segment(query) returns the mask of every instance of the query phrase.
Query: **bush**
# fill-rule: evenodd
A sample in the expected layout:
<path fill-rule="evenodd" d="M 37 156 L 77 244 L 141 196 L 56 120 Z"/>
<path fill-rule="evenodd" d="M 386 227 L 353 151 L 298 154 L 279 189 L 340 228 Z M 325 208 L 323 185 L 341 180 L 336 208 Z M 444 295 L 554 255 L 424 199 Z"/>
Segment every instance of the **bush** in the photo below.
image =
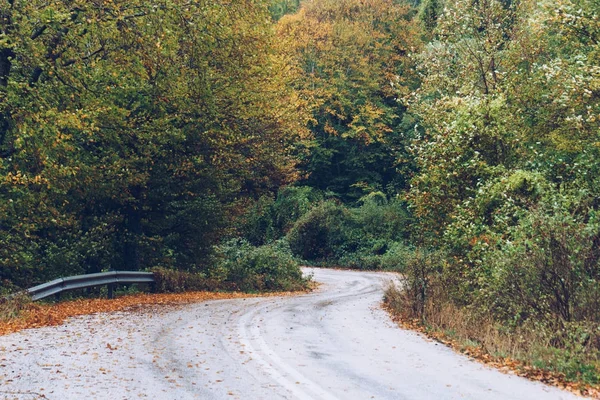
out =
<path fill-rule="evenodd" d="M 530 319 L 563 324 L 576 321 L 600 322 L 599 258 L 600 228 L 594 218 L 584 221 L 559 208 L 553 211 L 538 209 L 531 212 L 511 231 L 510 240 L 505 241 L 498 249 L 490 252 L 484 261 L 493 273 L 483 292 L 482 301 L 500 320 L 518 323 Z"/>
<path fill-rule="evenodd" d="M 257 246 L 262 245 L 278 238 L 280 235 L 275 225 L 275 219 L 273 207 L 274 201 L 270 196 L 261 196 L 248 210 L 245 215 L 241 230 L 242 236 L 251 244 Z"/>
<path fill-rule="evenodd" d="M 355 251 L 357 246 L 352 237 L 351 220 L 351 215 L 345 207 L 339 205 L 332 201 L 324 201 L 299 219 L 289 232 L 287 236 L 292 252 L 297 256 L 309 261 L 330 261 L 337 260 L 339 255 L 346 251 Z"/>
<path fill-rule="evenodd" d="M 211 291 L 219 289 L 228 289 L 222 280 L 207 276 L 205 273 L 197 273 L 185 271 L 161 268 L 155 268 L 150 271 L 154 273 L 155 285 L 155 291 L 162 293 L 176 293 L 188 291 Z"/>
<path fill-rule="evenodd" d="M 393 255 L 403 257 L 400 266 L 402 273 L 399 285 L 391 285 L 386 289 L 384 300 L 393 311 L 407 319 L 416 319 L 429 322 L 432 316 L 432 307 L 435 302 L 439 304 L 442 299 L 447 300 L 443 293 L 443 286 L 444 254 L 439 251 L 425 248 L 410 248 L 403 246 L 397 248 Z"/>
<path fill-rule="evenodd" d="M 402 285 L 407 300 L 406 311 L 411 318 L 418 318 L 424 320 L 426 317 L 425 311 L 429 302 L 440 295 L 439 287 L 442 286 L 442 274 L 444 269 L 445 259 L 444 255 L 440 251 L 423 248 L 417 248 L 412 251 L 406 252 L 406 256 L 403 274 Z M 437 297 L 436 301 L 441 300 Z"/>
<path fill-rule="evenodd" d="M 249 292 L 260 291 L 289 291 L 306 289 L 308 281 L 304 279 L 298 263 L 291 253 L 288 243 L 282 240 L 256 248 L 244 239 L 233 239 L 215 248 L 215 254 L 212 265 L 202 272 L 191 272 L 161 268 L 153 269 L 156 291 L 161 292 L 176 292 L 210 290 L 225 290 L 229 291 L 238 290 Z"/>
<path fill-rule="evenodd" d="M 399 272 L 403 273 L 406 270 L 407 264 L 410 261 L 413 250 L 414 251 L 412 247 L 408 246 L 402 242 L 394 242 L 389 245 L 387 252 L 380 257 L 380 268 L 384 270 Z"/>
<path fill-rule="evenodd" d="M 295 187 L 291 186 L 280 189 L 275 200 L 268 196 L 263 196 L 249 209 L 244 218 L 241 231 L 242 236 L 252 244 L 259 246 L 279 239 L 285 235 L 292 227 L 297 220 L 311 210 L 322 198 L 321 192 L 309 187 Z"/>
<path fill-rule="evenodd" d="M 8 297 L 0 297 L 0 321 L 7 321 L 13 319 L 17 317 L 25 310 L 31 305 L 32 301 L 30 296 L 25 292 L 18 292 Z"/>
<path fill-rule="evenodd" d="M 408 240 L 412 222 L 405 203 L 396 199 L 388 202 L 384 194 L 379 192 L 375 192 L 363 197 L 360 201 L 362 204 L 358 207 L 350 209 L 356 227 L 358 227 L 363 238 L 373 241 L 384 241 L 391 242 Z"/>
<path fill-rule="evenodd" d="M 321 192 L 316 189 L 307 186 L 299 187 L 288 186 L 280 190 L 273 205 L 273 212 L 275 220 L 275 225 L 282 236 L 290 230 L 297 220 L 307 213 L 323 199 Z"/>
<path fill-rule="evenodd" d="M 302 272 L 297 261 L 292 254 L 286 241 L 281 240 L 256 248 L 243 239 L 234 239 L 217 247 L 216 264 L 211 273 L 215 276 L 219 276 L 225 283 L 243 291 L 288 291 L 306 289 L 307 282 L 302 276 Z"/>
<path fill-rule="evenodd" d="M 330 200 L 321 203 L 302 216 L 291 229 L 287 236 L 294 254 L 308 261 L 323 263 L 329 265 L 371 270 L 385 268 L 396 270 L 402 268 L 397 252 L 409 235 L 410 221 L 409 215 L 404 204 L 398 200 L 389 202 L 382 193 L 376 192 L 361 199 L 362 206 L 350 208 Z"/>
<path fill-rule="evenodd" d="M 446 263 L 445 255 L 442 251 L 421 247 L 413 248 L 398 244 L 393 249 L 386 260 L 389 269 L 402 272 L 399 286 L 391 286 L 386 289 L 385 300 L 392 308 L 397 313 L 408 319 L 418 319 L 425 321 L 432 317 L 432 307 L 435 303 L 439 304 L 448 300 L 444 287 L 444 275 Z"/>
<path fill-rule="evenodd" d="M 381 269 L 381 255 L 376 254 L 372 254 L 372 252 L 367 250 L 353 252 L 345 255 L 340 256 L 335 262 L 335 264 L 339 264 L 341 266 L 354 269 L 367 270 L 376 270 Z"/>
<path fill-rule="evenodd" d="M 374 241 L 360 243 L 360 247 L 355 251 L 342 254 L 335 260 L 335 264 L 350 268 L 365 270 L 386 270 L 390 271 L 403 272 L 405 268 L 407 254 L 411 252 L 411 248 L 400 242 L 390 242 L 386 240 L 376 240 Z"/>
<path fill-rule="evenodd" d="M 437 251 L 416 249 L 405 260 L 405 269 L 398 285 L 390 285 L 385 292 L 385 302 L 390 309 L 405 320 L 419 320 L 424 327 L 435 336 L 450 339 L 456 345 L 463 348 L 478 347 L 494 357 L 515 359 L 535 367 L 561 374 L 568 381 L 597 385 L 600 381 L 600 336 L 597 319 L 589 313 L 597 313 L 598 287 L 588 278 L 581 279 L 590 283 L 580 285 L 578 290 L 571 292 L 571 321 L 567 321 L 565 312 L 558 305 L 556 296 L 564 296 L 574 280 L 567 275 L 579 271 L 576 266 L 558 268 L 547 259 L 568 253 L 581 255 L 573 245 L 586 229 L 581 227 L 579 236 L 574 228 L 578 225 L 571 218 L 566 221 L 557 215 L 552 216 L 535 213 L 530 216 L 533 225 L 522 221 L 523 236 L 529 238 L 527 250 L 514 243 L 509 246 L 523 249 L 510 255 L 504 248 L 494 252 L 494 267 L 502 266 L 493 282 L 480 282 L 481 288 L 474 297 L 475 302 L 466 304 L 456 298 L 454 276 L 446 254 Z M 554 287 L 544 275 L 557 277 Z M 547 245 L 540 245 L 535 238 L 542 242 L 547 241 Z M 542 253 L 547 260 L 540 263 Z M 564 261 L 574 257 L 560 257 Z"/>

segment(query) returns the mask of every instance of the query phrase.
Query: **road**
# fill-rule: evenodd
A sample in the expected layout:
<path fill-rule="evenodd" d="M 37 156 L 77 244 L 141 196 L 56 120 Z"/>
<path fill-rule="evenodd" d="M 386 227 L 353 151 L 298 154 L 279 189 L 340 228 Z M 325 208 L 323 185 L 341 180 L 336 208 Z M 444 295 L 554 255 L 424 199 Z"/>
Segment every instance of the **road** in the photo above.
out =
<path fill-rule="evenodd" d="M 399 329 L 380 308 L 383 286 L 391 274 L 314 269 L 308 270 L 321 285 L 317 291 L 305 296 L 222 300 L 190 305 L 148 308 L 138 311 L 104 314 L 73 318 L 64 325 L 25 331 L 0 338 L 0 399 L 178 399 L 320 399 L 324 400 L 373 399 L 580 399 L 572 394 L 486 367 L 416 333 Z"/>

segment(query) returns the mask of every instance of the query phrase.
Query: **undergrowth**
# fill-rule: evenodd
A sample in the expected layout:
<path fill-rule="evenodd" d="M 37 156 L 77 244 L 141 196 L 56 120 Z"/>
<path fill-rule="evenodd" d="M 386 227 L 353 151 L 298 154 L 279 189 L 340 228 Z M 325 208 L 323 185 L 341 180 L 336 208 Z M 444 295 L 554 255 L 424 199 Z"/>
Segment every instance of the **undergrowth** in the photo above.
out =
<path fill-rule="evenodd" d="M 212 291 L 222 290 L 227 291 L 259 292 L 270 291 L 291 291 L 307 289 L 309 282 L 302 275 L 298 261 L 292 254 L 286 241 L 279 241 L 261 246 L 253 246 L 248 241 L 241 239 L 233 239 L 217 247 L 213 261 L 211 266 L 199 272 L 192 272 L 159 268 L 153 269 L 155 281 L 155 289 L 159 292 Z"/>
<path fill-rule="evenodd" d="M 525 376 L 556 384 L 572 384 L 584 393 L 590 386 L 598 390 L 600 382 L 600 353 L 594 344 L 598 334 L 597 328 L 580 323 L 563 326 L 561 333 L 557 326 L 546 325 L 531 321 L 517 326 L 503 324 L 481 310 L 475 310 L 467 306 L 460 306 L 444 299 L 446 289 L 437 281 L 430 281 L 424 300 L 421 293 L 414 292 L 410 287 L 415 284 L 404 278 L 399 285 L 390 285 L 385 292 L 384 303 L 389 311 L 402 322 L 471 355 L 484 361 L 493 361 L 498 367 L 507 366 Z M 559 341 L 556 337 L 569 336 L 568 340 Z"/>
<path fill-rule="evenodd" d="M 0 322 L 7 321 L 19 317 L 23 311 L 27 309 L 32 303 L 31 297 L 24 292 L 20 292 L 12 295 L 8 297 L 0 297 Z"/>

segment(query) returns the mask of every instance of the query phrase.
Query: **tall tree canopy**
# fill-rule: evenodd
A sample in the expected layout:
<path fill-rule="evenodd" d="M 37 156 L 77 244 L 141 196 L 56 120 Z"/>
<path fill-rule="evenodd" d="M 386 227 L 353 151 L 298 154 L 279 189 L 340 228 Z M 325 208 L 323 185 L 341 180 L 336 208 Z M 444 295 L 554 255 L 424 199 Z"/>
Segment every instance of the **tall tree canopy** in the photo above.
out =
<path fill-rule="evenodd" d="M 418 50 L 420 41 L 419 27 L 412 17 L 414 12 L 408 5 L 389 0 L 349 0 L 345 1 L 325 0 L 305 1 L 298 13 L 286 16 L 279 21 L 278 33 L 287 43 L 289 53 L 295 58 L 296 65 L 302 72 L 302 77 L 295 86 L 312 107 L 313 117 L 310 127 L 315 136 L 310 155 L 302 166 L 308 175 L 307 184 L 332 192 L 347 200 L 355 200 L 366 192 L 386 189 L 387 184 L 396 189 L 404 187 L 405 174 L 397 171 L 398 167 L 406 167 L 406 163 L 399 162 L 403 155 L 406 129 L 403 124 L 404 110 L 397 100 L 414 88 L 415 82 L 409 54 Z"/>
<path fill-rule="evenodd" d="M 111 268 L 132 269 L 159 265 L 198 268 L 241 198 L 273 190 L 295 179 L 296 149 L 306 136 L 303 103 L 288 84 L 295 77 L 274 36 L 266 1 L 106 1 L 68 0 L 36 1 L 13 0 L 0 5 L 0 279 L 9 279 L 20 284 L 30 284 L 60 274 L 71 274 Z"/>
<path fill-rule="evenodd" d="M 446 4 L 432 31 L 433 39 L 417 58 L 423 85 L 414 93 L 411 108 L 420 118 L 419 136 L 412 147 L 419 172 L 413 179 L 409 197 L 426 243 L 446 248 L 451 256 L 449 273 L 454 281 L 455 300 L 464 303 L 485 299 L 495 306 L 519 292 L 532 303 L 547 302 L 543 305 L 536 304 L 539 319 L 553 315 L 570 321 L 586 295 L 597 292 L 600 228 L 597 217 L 600 205 L 598 174 L 599 167 L 598 26 L 598 4 L 594 1 L 569 0 L 554 2 L 484 0 L 480 1 L 458 0 Z M 519 319 L 535 311 L 526 307 L 509 317 Z M 502 302 L 507 309 L 515 305 Z"/>

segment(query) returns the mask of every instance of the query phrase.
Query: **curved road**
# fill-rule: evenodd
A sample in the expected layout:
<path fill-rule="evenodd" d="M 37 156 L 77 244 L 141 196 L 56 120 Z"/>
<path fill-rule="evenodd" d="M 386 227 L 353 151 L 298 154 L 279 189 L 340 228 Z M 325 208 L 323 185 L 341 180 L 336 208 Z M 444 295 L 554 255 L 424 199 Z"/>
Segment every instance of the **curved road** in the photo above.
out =
<path fill-rule="evenodd" d="M 578 399 L 574 395 L 511 375 L 506 375 L 475 362 L 415 333 L 399 329 L 379 307 L 383 286 L 392 276 L 379 273 L 307 269 L 322 286 L 315 293 L 294 297 L 262 298 L 226 300 L 174 307 L 156 307 L 135 312 L 115 313 L 73 318 L 65 325 L 26 331 L 0 338 L 0 399 L 139 399 L 320 399 L 324 400 L 375 399 Z"/>

